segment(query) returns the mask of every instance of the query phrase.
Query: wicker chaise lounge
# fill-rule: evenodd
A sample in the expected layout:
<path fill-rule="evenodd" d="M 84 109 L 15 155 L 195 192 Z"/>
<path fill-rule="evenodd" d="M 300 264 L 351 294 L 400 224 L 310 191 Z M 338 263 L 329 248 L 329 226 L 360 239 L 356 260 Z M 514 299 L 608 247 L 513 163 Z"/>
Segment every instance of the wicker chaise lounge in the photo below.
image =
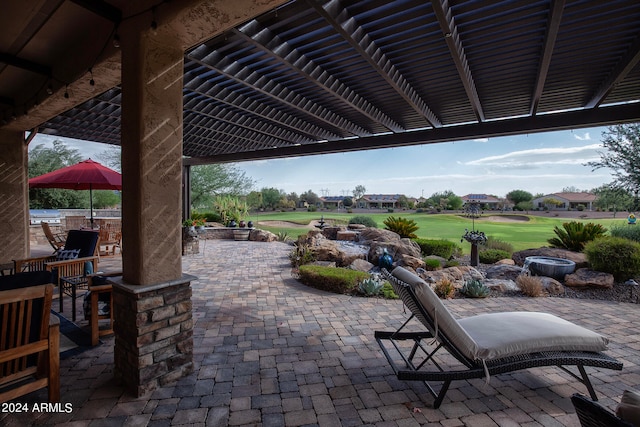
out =
<path fill-rule="evenodd" d="M 597 400 L 597 396 L 585 370 L 586 366 L 622 370 L 622 363 L 603 353 L 608 343 L 606 338 L 594 332 L 547 313 L 529 312 L 511 312 L 484 314 L 456 320 L 426 282 L 416 275 L 401 267 L 396 267 L 391 274 L 383 269 L 384 274 L 411 313 L 409 318 L 397 331 L 375 331 L 375 338 L 399 380 L 423 381 L 435 400 L 432 407 L 438 408 L 442 402 L 452 381 L 476 378 L 485 378 L 489 381 L 490 376 L 534 367 L 557 366 L 584 384 L 593 400 Z M 414 317 L 427 329 L 419 332 L 402 332 Z M 429 381 L 442 382 L 442 386 L 437 394 Z M 441 350 L 445 350 L 459 362 L 448 359 Z M 576 366 L 578 373 L 569 370 L 565 366 Z M 402 341 L 410 341 L 412 345 L 405 345 Z M 456 365 L 451 369 L 449 361 Z"/>

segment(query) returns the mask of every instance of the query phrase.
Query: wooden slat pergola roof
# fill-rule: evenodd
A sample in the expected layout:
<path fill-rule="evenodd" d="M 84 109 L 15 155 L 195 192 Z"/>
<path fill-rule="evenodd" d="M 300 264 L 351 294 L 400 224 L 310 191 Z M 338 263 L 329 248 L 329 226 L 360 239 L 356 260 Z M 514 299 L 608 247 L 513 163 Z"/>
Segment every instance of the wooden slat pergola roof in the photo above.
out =
<path fill-rule="evenodd" d="M 585 1 L 579 0 L 426 1 L 422 0 L 297 0 L 288 2 L 187 50 L 184 57 L 184 153 L 192 164 L 292 156 L 396 146 L 640 121 L 640 2 L 636 0 Z M 47 120 L 38 127 L 42 133 L 120 145 L 121 89 L 115 84 L 93 98 Z M 9 39 L 0 53 L 0 116 L 7 122 L 27 108 L 9 79 L 18 70 L 37 75 L 50 74 L 55 65 L 47 63 L 43 56 L 27 58 L 29 43 L 22 49 L 9 49 Z M 107 37 L 112 37 L 121 1 L 72 1 L 74 7 L 89 10 L 101 20 L 93 26 Z M 58 0 L 62 5 L 43 21 L 59 19 L 70 1 Z M 31 32 L 32 42 L 38 39 L 38 31 Z"/>

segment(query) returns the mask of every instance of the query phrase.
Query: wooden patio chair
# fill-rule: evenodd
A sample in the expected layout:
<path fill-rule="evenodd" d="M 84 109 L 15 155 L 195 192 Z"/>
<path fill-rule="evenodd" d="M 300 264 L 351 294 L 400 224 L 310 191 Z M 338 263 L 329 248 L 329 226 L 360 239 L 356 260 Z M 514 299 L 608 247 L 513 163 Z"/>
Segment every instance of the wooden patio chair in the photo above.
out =
<path fill-rule="evenodd" d="M 88 226 L 88 219 L 84 216 L 65 216 L 65 229 L 68 231 L 75 230 L 79 230 Z"/>
<path fill-rule="evenodd" d="M 59 360 L 59 319 L 51 314 L 51 305 L 54 286 L 50 284 L 30 286 L 36 277 L 36 282 L 51 277 L 45 272 L 30 272 L 4 277 L 0 284 L 3 289 L 14 286 L 17 288 L 0 291 L 0 402 L 6 402 L 42 388 L 48 387 L 48 401 L 57 403 L 60 399 Z M 7 280 L 15 282 L 7 286 Z"/>
<path fill-rule="evenodd" d="M 47 222 L 41 222 L 41 226 L 46 237 L 49 243 L 54 250 L 54 254 L 64 247 L 66 240 L 66 234 L 62 232 L 53 232 L 51 228 Z"/>
<path fill-rule="evenodd" d="M 116 254 L 116 250 L 122 251 L 121 245 L 122 235 L 121 226 L 119 221 L 115 222 L 111 222 L 107 220 L 101 224 L 99 229 L 100 241 L 100 245 L 99 256 L 113 256 Z"/>
<path fill-rule="evenodd" d="M 112 285 L 108 282 L 108 278 L 112 277 L 121 276 L 123 272 L 114 272 L 110 273 L 89 276 L 88 293 L 85 297 L 84 311 L 85 319 L 89 321 L 91 333 L 91 340 L 92 346 L 97 345 L 100 336 L 113 334 L 113 321 L 114 319 Z M 100 321 L 108 320 L 107 327 L 100 328 Z"/>
<path fill-rule="evenodd" d="M 38 271 L 45 270 L 53 273 L 53 283 L 57 285 L 59 290 L 59 311 L 63 312 L 63 295 L 67 290 L 62 284 L 62 279 L 72 277 L 84 277 L 97 271 L 99 257 L 98 253 L 99 245 L 99 235 L 97 231 L 81 230 L 71 230 L 68 234 L 64 250 L 60 250 L 55 254 L 49 256 L 14 260 L 15 268 L 16 272 Z M 83 283 L 75 287 L 85 287 L 88 280 L 84 280 Z"/>
<path fill-rule="evenodd" d="M 619 370 L 623 367 L 622 363 L 603 353 L 608 342 L 605 337 L 550 314 L 535 312 L 515 312 L 493 313 L 455 319 L 429 285 L 418 276 L 401 267 L 396 267 L 391 274 L 383 268 L 383 273 L 412 314 L 409 318 L 397 331 L 375 331 L 375 338 L 399 380 L 414 380 L 423 382 L 435 400 L 432 407 L 438 408 L 442 402 L 452 381 L 484 377 L 489 381 L 490 376 L 534 367 L 557 366 L 585 385 L 592 399 L 597 401 L 597 396 L 585 370 L 586 366 Z M 418 319 L 425 329 L 419 332 L 402 332 L 411 319 Z M 437 394 L 428 381 L 442 382 L 442 386 Z M 565 366 L 576 366 L 580 375 L 570 370 Z M 411 346 L 403 345 L 403 341 L 413 342 Z M 454 363 L 450 356 L 456 359 L 460 363 Z"/>

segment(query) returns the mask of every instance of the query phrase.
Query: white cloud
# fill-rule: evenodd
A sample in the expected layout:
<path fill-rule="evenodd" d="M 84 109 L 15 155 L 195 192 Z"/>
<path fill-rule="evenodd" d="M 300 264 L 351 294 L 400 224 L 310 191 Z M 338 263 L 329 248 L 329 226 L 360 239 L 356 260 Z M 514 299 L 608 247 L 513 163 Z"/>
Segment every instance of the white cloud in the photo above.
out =
<path fill-rule="evenodd" d="M 471 166 L 486 166 L 502 168 L 523 168 L 530 169 L 552 165 L 581 165 L 592 160 L 596 160 L 600 157 L 598 151 L 603 147 L 599 144 L 592 144 L 587 146 L 573 147 L 543 148 L 515 151 L 499 155 L 486 157 L 470 161 L 464 164 Z"/>
<path fill-rule="evenodd" d="M 590 140 L 591 140 L 591 138 L 589 132 L 587 132 L 583 134 L 583 136 L 576 134 L 574 134 L 575 139 L 583 141 Z"/>
<path fill-rule="evenodd" d="M 475 139 L 472 141 L 477 142 L 488 142 L 489 140 L 489 138 L 477 138 L 479 139 Z"/>

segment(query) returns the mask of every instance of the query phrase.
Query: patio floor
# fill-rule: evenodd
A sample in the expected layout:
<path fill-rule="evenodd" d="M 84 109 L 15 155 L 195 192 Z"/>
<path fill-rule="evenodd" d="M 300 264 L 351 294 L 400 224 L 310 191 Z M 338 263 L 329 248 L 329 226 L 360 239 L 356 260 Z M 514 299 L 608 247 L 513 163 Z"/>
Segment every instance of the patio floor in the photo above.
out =
<path fill-rule="evenodd" d="M 456 381 L 438 411 L 427 406 L 432 400 L 423 384 L 397 381 L 373 337 L 374 330 L 396 328 L 407 318 L 400 301 L 342 296 L 307 288 L 291 277 L 288 257 L 291 247 L 286 244 L 211 240 L 201 243 L 200 254 L 183 257 L 183 270 L 200 278 L 193 283 L 194 348 L 194 373 L 141 399 L 128 395 L 113 379 L 113 337 L 103 338 L 103 344 L 61 362 L 61 402 L 73 405 L 69 413 L 0 413 L 0 426 L 48 425 L 81 426 L 299 426 L 303 425 L 338 426 L 374 425 L 379 426 L 579 426 L 569 397 L 576 392 L 587 393 L 581 384 L 557 368 L 539 368 L 491 377 L 489 385 L 482 380 Z M 623 372 L 587 368 L 603 406 L 615 408 L 623 391 L 640 385 L 640 334 L 637 328 L 638 305 L 597 301 L 554 298 L 495 298 L 446 301 L 447 306 L 458 316 L 505 310 L 547 311 L 601 333 L 611 339 L 609 354 L 624 362 Z M 18 400 L 30 404 L 46 401 L 46 389 Z M 120 257 L 102 259 L 100 270 L 119 269 Z"/>

